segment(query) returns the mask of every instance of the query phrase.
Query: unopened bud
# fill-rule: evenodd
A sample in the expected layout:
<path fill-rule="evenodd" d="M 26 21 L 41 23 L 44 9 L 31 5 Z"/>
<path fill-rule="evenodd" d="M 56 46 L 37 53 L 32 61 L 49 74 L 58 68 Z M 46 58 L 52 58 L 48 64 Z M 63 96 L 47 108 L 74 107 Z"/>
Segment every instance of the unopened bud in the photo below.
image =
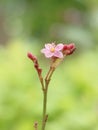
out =
<path fill-rule="evenodd" d="M 27 54 L 28 58 L 32 60 L 33 62 L 38 59 L 36 57 L 36 55 L 35 57 L 32 53 L 28 52 Z"/>
<path fill-rule="evenodd" d="M 39 66 L 39 65 L 36 55 L 35 57 L 32 53 L 28 52 L 27 54 L 28 58 L 32 60 L 34 64 L 34 66 L 37 71 L 39 76 L 41 76 L 42 70 Z"/>
<path fill-rule="evenodd" d="M 68 45 L 66 43 L 63 48 L 63 51 L 68 49 Z"/>
<path fill-rule="evenodd" d="M 63 53 L 64 55 L 68 55 L 72 54 L 75 50 L 76 48 L 74 43 L 71 43 L 67 45 L 66 43 L 63 48 Z"/>
<path fill-rule="evenodd" d="M 69 48 L 67 49 L 71 49 L 75 48 L 75 44 L 74 43 L 70 43 L 67 47 Z"/>

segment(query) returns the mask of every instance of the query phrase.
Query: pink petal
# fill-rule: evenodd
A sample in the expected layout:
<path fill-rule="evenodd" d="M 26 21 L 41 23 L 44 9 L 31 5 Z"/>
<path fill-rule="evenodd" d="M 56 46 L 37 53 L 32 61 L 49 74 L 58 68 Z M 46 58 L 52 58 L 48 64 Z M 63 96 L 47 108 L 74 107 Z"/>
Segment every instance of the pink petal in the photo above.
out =
<path fill-rule="evenodd" d="M 54 56 L 59 58 L 63 58 L 63 56 L 62 52 L 59 51 L 55 51 Z"/>
<path fill-rule="evenodd" d="M 45 48 L 49 50 L 50 50 L 51 47 L 53 47 L 52 44 L 45 44 Z"/>
<path fill-rule="evenodd" d="M 44 53 L 47 58 L 49 58 L 53 56 L 54 54 L 55 53 L 51 53 L 49 50 L 47 53 Z"/>
<path fill-rule="evenodd" d="M 46 50 L 45 48 L 41 50 L 42 53 L 46 53 L 47 52 L 47 48 Z"/>
<path fill-rule="evenodd" d="M 43 52 L 47 58 L 48 58 L 52 57 L 54 53 L 51 53 L 47 48 L 46 50 L 45 48 L 41 50 L 42 54 Z"/>
<path fill-rule="evenodd" d="M 63 49 L 64 45 L 63 44 L 59 44 L 54 48 L 58 51 L 59 51 Z"/>

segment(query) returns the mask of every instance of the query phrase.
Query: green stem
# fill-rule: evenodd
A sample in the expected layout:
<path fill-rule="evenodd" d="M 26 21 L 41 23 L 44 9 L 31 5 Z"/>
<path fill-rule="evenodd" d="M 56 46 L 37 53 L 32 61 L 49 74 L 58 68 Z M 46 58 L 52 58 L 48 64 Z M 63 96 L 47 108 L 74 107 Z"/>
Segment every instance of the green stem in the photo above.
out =
<path fill-rule="evenodd" d="M 47 90 L 46 88 L 43 92 L 43 97 L 44 95 L 43 100 L 43 115 L 42 126 L 42 130 L 46 130 L 45 129 L 47 118 L 46 112 L 47 108 Z"/>
<path fill-rule="evenodd" d="M 42 126 L 42 130 L 45 130 L 45 128 L 48 116 L 46 112 L 47 112 L 47 98 L 48 86 L 52 75 L 55 69 L 51 67 L 50 68 L 46 76 L 45 81 L 45 86 L 43 90 L 43 113 Z"/>

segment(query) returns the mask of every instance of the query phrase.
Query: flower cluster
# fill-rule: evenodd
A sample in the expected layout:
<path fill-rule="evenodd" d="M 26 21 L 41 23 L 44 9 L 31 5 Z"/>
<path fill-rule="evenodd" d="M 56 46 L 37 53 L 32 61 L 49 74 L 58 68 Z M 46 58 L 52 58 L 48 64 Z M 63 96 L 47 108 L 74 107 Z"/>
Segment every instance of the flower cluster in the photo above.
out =
<path fill-rule="evenodd" d="M 41 53 L 44 53 L 45 57 L 48 58 L 52 59 L 52 63 L 51 63 L 50 67 L 56 68 L 61 62 L 64 58 L 65 56 L 70 55 L 74 52 L 76 48 L 74 43 L 66 44 L 64 44 L 60 43 L 56 45 L 55 43 L 49 43 L 45 44 L 45 49 L 44 47 L 41 51 Z M 28 58 L 32 60 L 34 64 L 35 69 L 36 69 L 39 76 L 41 76 L 42 70 L 39 66 L 39 64 L 36 56 L 35 56 L 31 53 L 30 52 L 26 55 L 28 55 Z"/>
<path fill-rule="evenodd" d="M 51 67 L 52 67 L 56 68 L 64 58 L 65 56 L 70 55 L 74 52 L 76 48 L 74 43 L 66 44 L 64 44 L 60 43 L 56 45 L 55 43 L 49 43 L 45 44 L 45 49 L 44 47 L 41 51 L 41 53 L 44 53 L 45 57 L 48 58 L 52 59 Z M 28 56 L 28 58 L 32 60 L 34 62 L 34 66 L 37 71 L 39 76 L 41 75 L 42 70 L 39 66 L 38 61 L 36 57 L 37 56 L 35 56 L 31 53 L 29 51 Z"/>
<path fill-rule="evenodd" d="M 67 45 L 68 44 L 63 44 L 61 43 L 56 45 L 55 43 L 50 43 L 52 44 L 49 43 L 47 44 L 45 44 L 45 48 L 41 50 L 42 54 L 43 52 L 46 58 L 55 58 L 53 57 L 58 58 L 64 58 L 64 56 L 72 54 L 76 48 L 75 47 L 74 43 L 71 43 Z"/>

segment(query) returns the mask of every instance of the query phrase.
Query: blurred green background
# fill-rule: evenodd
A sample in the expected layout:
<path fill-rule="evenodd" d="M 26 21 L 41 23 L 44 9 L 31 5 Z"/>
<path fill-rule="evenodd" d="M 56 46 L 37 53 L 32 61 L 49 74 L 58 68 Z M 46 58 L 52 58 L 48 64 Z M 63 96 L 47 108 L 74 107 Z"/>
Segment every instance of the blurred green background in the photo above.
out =
<path fill-rule="evenodd" d="M 49 67 L 49 60 L 45 59 L 43 55 L 39 52 L 44 46 L 44 44 L 55 41 L 58 43 L 67 43 L 74 42 L 77 48 L 76 52 L 72 55 L 66 58 L 64 62 L 58 67 L 53 76 L 50 84 L 48 96 L 48 111 L 49 117 L 46 129 L 49 130 L 98 130 L 98 0 L 0 0 L 0 130 L 34 130 L 33 125 L 34 121 L 39 121 L 39 130 L 40 130 L 40 127 L 42 115 L 42 98 L 43 98 L 40 84 L 35 70 L 31 61 L 26 56 L 28 51 L 30 51 L 38 57 L 40 65 L 43 69 L 43 73 L 44 77 Z"/>

